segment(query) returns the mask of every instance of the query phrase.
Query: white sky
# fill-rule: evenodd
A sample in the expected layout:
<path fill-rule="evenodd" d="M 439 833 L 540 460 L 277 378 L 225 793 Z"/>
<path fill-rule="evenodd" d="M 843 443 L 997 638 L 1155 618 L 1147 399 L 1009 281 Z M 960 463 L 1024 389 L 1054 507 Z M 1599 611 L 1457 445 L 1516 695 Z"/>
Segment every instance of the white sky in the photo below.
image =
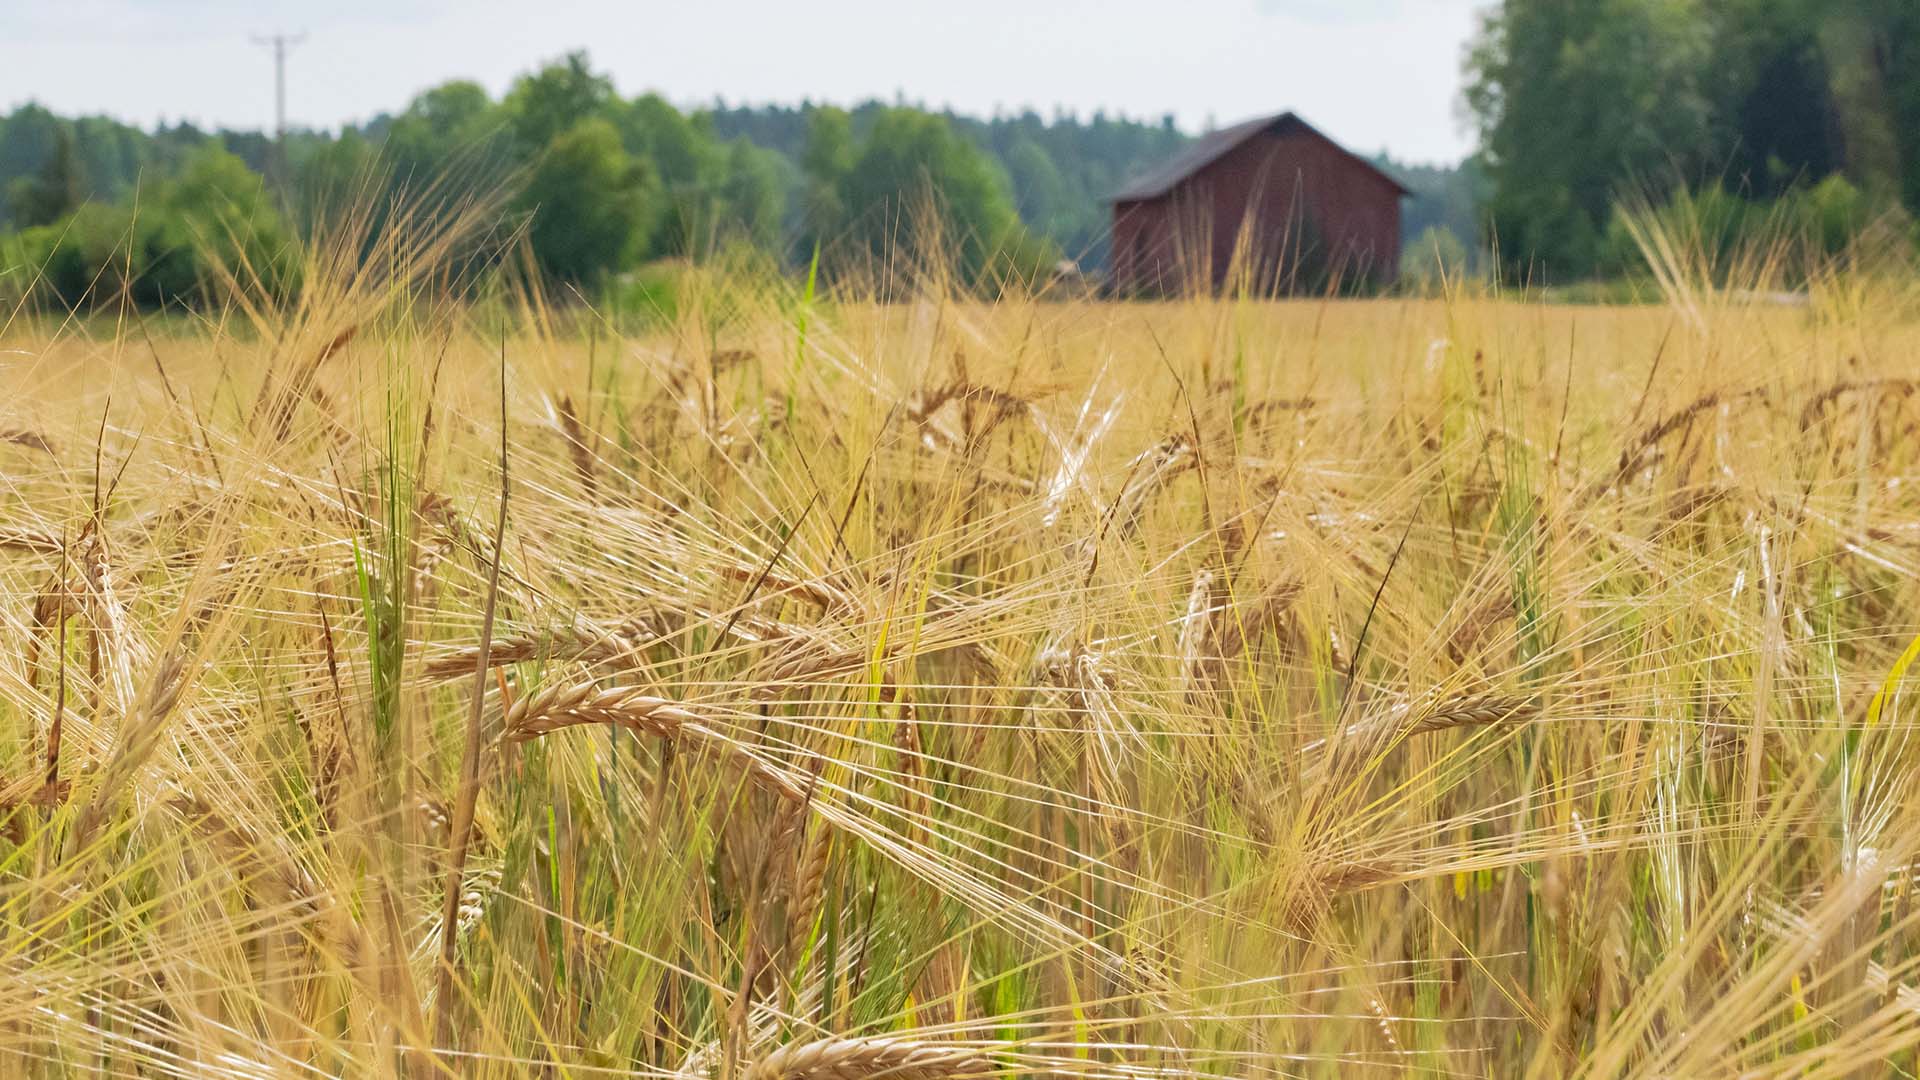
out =
<path fill-rule="evenodd" d="M 289 117 L 297 125 L 327 127 L 401 107 L 418 90 L 453 77 L 474 78 L 497 94 L 519 73 L 573 48 L 585 48 L 625 95 L 655 89 L 677 103 L 833 101 L 896 96 L 976 114 L 1032 106 L 1046 116 L 1055 105 L 1156 117 L 1171 110 L 1189 130 L 1290 107 L 1357 151 L 1387 150 L 1413 160 L 1456 160 L 1472 146 L 1457 108 L 1462 51 L 1486 0 L 604 0 L 74 0 L 0 0 L 0 107 L 35 99 L 61 113 L 105 113 L 145 125 L 184 118 L 206 126 L 271 127 L 272 69 L 269 51 L 249 43 L 249 34 L 282 30 L 309 35 L 289 59 Z"/>

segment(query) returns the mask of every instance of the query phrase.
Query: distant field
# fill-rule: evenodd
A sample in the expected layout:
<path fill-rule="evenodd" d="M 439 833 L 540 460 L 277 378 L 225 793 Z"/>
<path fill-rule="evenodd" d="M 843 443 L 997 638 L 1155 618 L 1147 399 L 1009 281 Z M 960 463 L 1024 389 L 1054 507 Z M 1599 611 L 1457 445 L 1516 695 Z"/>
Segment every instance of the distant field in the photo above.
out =
<path fill-rule="evenodd" d="M 674 325 L 631 337 L 529 301 L 509 317 L 403 295 L 405 281 L 313 283 L 297 311 L 210 315 L 197 326 L 16 318 L 0 336 L 0 1057 L 6 1074 L 240 1076 L 1086 1077 L 1908 1075 L 1916 1068 L 1920 750 L 1903 678 L 1920 628 L 1920 297 L 1901 282 L 1827 280 L 1804 308 L 1742 306 L 1690 294 L 1662 307 L 1554 307 L 1460 296 L 1444 301 L 881 304 L 716 279 L 689 294 Z"/>

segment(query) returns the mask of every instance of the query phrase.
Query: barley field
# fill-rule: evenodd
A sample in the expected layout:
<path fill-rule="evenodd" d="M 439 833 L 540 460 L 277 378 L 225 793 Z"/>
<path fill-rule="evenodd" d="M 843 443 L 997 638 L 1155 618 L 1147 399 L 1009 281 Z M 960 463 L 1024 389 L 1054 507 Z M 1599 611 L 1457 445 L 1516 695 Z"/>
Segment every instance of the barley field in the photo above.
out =
<path fill-rule="evenodd" d="M 197 318 L 14 313 L 0 337 L 0 1075 L 826 1078 L 1464 1076 L 1911 1076 L 1920 1066 L 1920 749 L 1906 671 L 1920 649 L 1920 292 L 1898 279 L 1834 273 L 1794 307 L 1672 278 L 1661 303 L 1582 308 L 1464 288 L 1431 300 L 964 298 L 935 284 L 888 302 L 771 277 L 695 272 L 674 319 L 638 330 L 521 289 L 483 306 L 437 300 L 433 249 L 366 264 L 317 262 L 291 307 L 235 295 Z"/>

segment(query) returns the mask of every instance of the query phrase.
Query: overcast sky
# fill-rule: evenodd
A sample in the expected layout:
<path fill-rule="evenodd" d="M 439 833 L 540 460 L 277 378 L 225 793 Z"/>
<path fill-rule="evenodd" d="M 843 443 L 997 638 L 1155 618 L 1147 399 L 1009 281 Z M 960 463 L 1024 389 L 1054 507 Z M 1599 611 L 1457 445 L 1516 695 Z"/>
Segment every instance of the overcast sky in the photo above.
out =
<path fill-rule="evenodd" d="M 329 127 L 401 107 L 417 90 L 451 78 L 473 78 L 499 94 L 519 72 L 572 49 L 585 48 L 625 95 L 655 89 L 677 103 L 832 101 L 896 96 L 979 115 L 1031 106 L 1046 114 L 1056 105 L 1156 117 L 1170 111 L 1190 130 L 1290 107 L 1357 151 L 1388 149 L 1402 158 L 1452 161 L 1471 148 L 1458 114 L 1460 54 L 1488 0 L 655 0 L 86 0 L 0 0 L 0 105 L 35 99 L 61 113 L 103 112 L 145 125 L 184 118 L 208 126 L 271 127 L 272 63 L 248 35 L 283 30 L 308 34 L 289 60 L 289 117 L 294 124 Z"/>

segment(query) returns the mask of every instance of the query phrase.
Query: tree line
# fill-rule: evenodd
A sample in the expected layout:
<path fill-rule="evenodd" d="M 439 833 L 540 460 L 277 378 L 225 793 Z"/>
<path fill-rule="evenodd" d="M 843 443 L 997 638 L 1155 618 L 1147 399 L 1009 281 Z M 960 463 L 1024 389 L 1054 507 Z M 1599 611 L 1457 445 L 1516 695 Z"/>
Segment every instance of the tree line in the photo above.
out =
<path fill-rule="evenodd" d="M 1046 277 L 1064 259 L 1096 272 L 1107 263 L 1108 195 L 1131 174 L 1173 154 L 1190 138 L 1172 120 L 1025 112 L 982 119 L 896 103 L 678 108 L 654 93 L 626 98 L 578 52 L 528 72 L 497 98 L 474 82 L 452 81 L 422 92 L 402 109 L 335 132 L 291 131 L 282 145 L 258 131 L 204 131 L 182 122 L 146 130 L 104 117 L 63 118 L 30 103 L 0 118 L 0 289 L 26 283 L 67 305 L 125 296 L 146 305 L 185 300 L 236 264 L 272 288 L 291 288 L 298 271 L 292 238 L 357 205 L 378 215 L 409 191 L 449 207 L 487 192 L 511 192 L 504 222 L 522 228 L 535 268 L 551 282 L 604 291 L 646 264 L 736 249 L 827 274 L 938 255 L 967 281 Z M 1493 252 L 1509 276 L 1560 281 L 1621 274 L 1638 255 L 1617 208 L 1630 196 L 1691 225 L 1703 243 L 1732 246 L 1757 231 L 1790 229 L 1834 253 L 1877 222 L 1903 234 L 1920 204 L 1920 5 L 1911 0 L 1505 0 L 1487 15 L 1465 58 L 1465 109 L 1478 134 L 1478 150 L 1457 167 L 1373 159 L 1414 191 L 1402 210 L 1409 270 L 1489 265 Z M 913 248 L 937 235 L 938 252 Z"/>
<path fill-rule="evenodd" d="M 1496 242 L 1510 273 L 1562 278 L 1616 273 L 1633 248 L 1617 210 L 1625 198 L 1694 218 L 1711 242 L 1731 242 L 1750 228 L 1789 228 L 1833 249 L 1876 220 L 1900 223 L 1920 208 L 1920 5 L 1910 0 L 1506 0 L 1487 17 L 1467 56 L 1465 102 L 1480 134 L 1477 164 L 1489 179 L 1482 234 Z"/>
<path fill-rule="evenodd" d="M 391 204 L 404 191 L 447 208 L 488 191 L 511 191 L 510 219 L 522 225 L 537 268 L 553 282 L 597 290 L 644 263 L 742 248 L 829 273 L 917 255 L 915 242 L 937 236 L 941 258 L 966 281 L 1045 277 L 1065 260 L 1095 273 L 1107 262 L 1108 195 L 1133 173 L 1177 152 L 1189 138 L 1172 120 L 1025 111 L 984 120 L 905 104 L 727 106 L 682 111 L 654 93 L 627 99 L 578 52 L 531 71 L 497 99 L 475 82 L 453 81 L 425 90 L 400 111 L 332 132 L 292 130 L 282 146 L 258 131 L 204 131 L 182 122 L 146 130 L 104 117 L 62 118 L 33 103 L 0 118 L 0 268 L 68 304 L 126 296 L 151 305 L 189 297 L 222 267 L 239 261 L 284 288 L 296 273 L 286 242 L 331 214 Z M 1474 213 L 1452 168 L 1403 166 L 1381 158 L 1417 191 L 1408 213 L 1413 230 L 1436 224 L 1470 236 Z"/>
<path fill-rule="evenodd" d="M 1065 257 L 1095 264 L 1104 256 L 1104 194 L 1128 173 L 1174 151 L 1187 138 L 1168 120 L 1033 115 L 976 120 L 897 103 L 870 102 L 849 110 L 821 105 L 679 109 L 654 93 L 627 99 L 579 52 L 527 73 L 497 100 L 475 82 L 452 81 L 422 92 L 402 110 L 335 132 L 291 131 L 283 147 L 261 134 L 162 124 L 150 132 L 103 117 L 63 118 L 31 103 L 0 119 L 0 269 L 69 305 L 127 295 L 144 304 L 188 298 L 224 265 L 245 261 L 270 282 L 289 281 L 288 239 L 331 215 L 369 208 L 376 218 L 402 195 L 448 209 L 489 192 L 511 192 L 507 208 L 541 274 L 555 283 L 600 290 L 624 272 L 659 259 L 700 258 L 732 246 L 832 272 L 897 257 L 922 236 L 937 236 L 952 270 L 973 282 L 999 275 L 1042 277 Z"/>

